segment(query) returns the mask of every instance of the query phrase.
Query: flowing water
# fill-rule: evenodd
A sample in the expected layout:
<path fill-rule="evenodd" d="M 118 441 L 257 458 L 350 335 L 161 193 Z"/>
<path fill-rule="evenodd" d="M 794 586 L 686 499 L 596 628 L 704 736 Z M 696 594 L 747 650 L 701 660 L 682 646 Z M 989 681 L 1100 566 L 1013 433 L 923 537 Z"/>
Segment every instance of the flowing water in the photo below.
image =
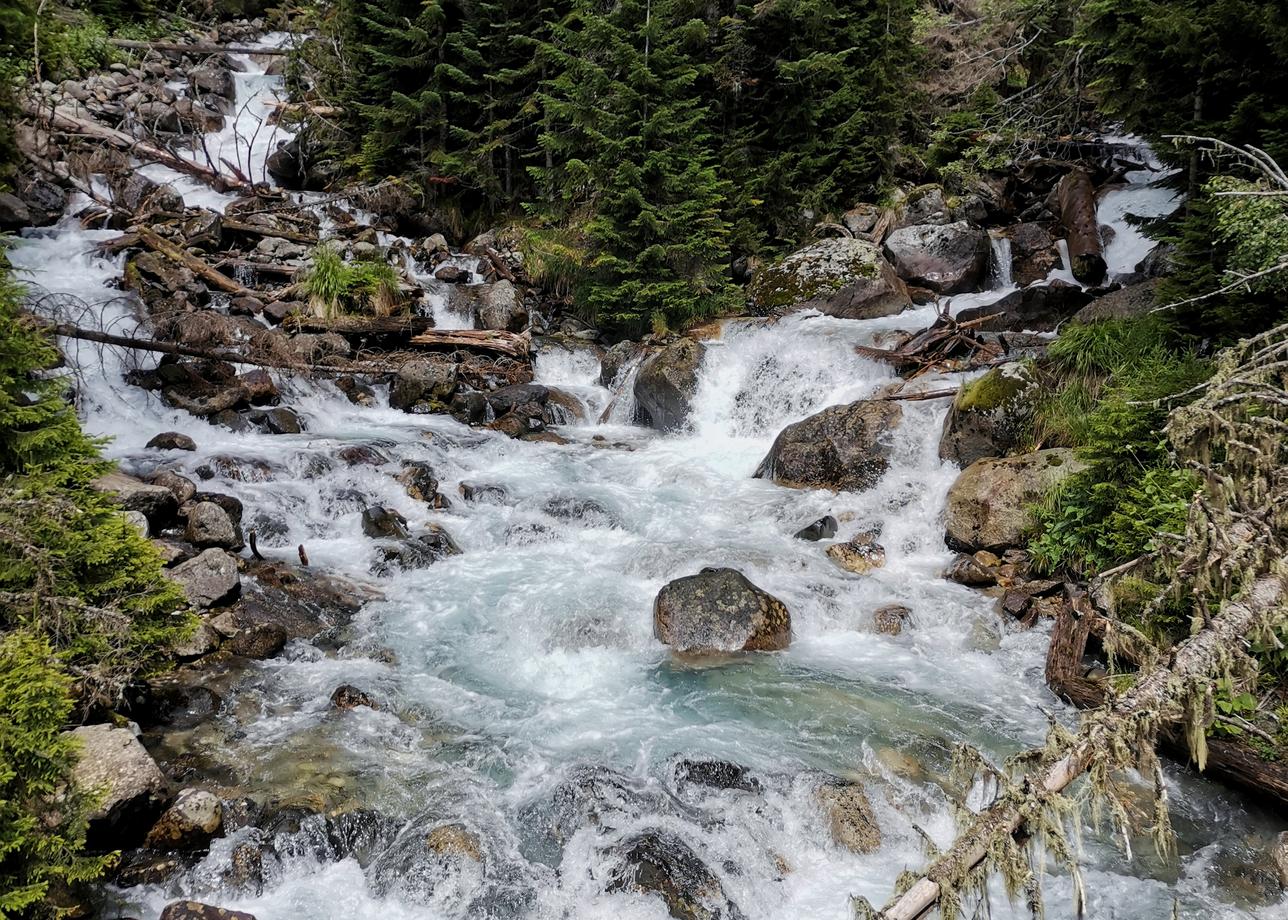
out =
<path fill-rule="evenodd" d="M 663 918 L 659 899 L 609 890 L 610 845 L 643 828 L 665 828 L 690 843 L 748 918 L 847 918 L 851 894 L 884 902 L 900 872 L 926 860 L 917 826 L 942 846 L 955 834 L 946 776 L 953 745 L 966 741 L 998 759 L 1043 740 L 1049 714 L 1073 720 L 1042 682 L 1045 630 L 1020 631 L 997 614 L 994 599 L 939 577 L 953 555 L 943 546 L 943 499 L 958 470 L 936 456 L 944 402 L 904 402 L 889 472 L 865 494 L 787 490 L 750 476 L 780 429 L 827 406 L 862 398 L 895 379 L 888 368 L 856 356 L 852 346 L 933 320 L 934 307 L 862 323 L 799 313 L 777 323 L 731 320 L 706 352 L 689 432 L 663 436 L 631 425 L 630 366 L 611 389 L 599 386 L 599 356 L 589 348 L 544 344 L 536 359 L 537 379 L 577 395 L 591 420 L 560 429 L 568 444 L 525 443 L 435 417 L 353 406 L 326 382 L 284 381 L 284 399 L 308 424 L 301 435 L 236 434 L 173 410 L 121 381 L 124 357 L 65 342 L 78 373 L 86 428 L 113 439 L 107 451 L 129 469 L 147 473 L 159 459 L 143 446 L 157 431 L 184 430 L 200 449 L 164 461 L 188 476 L 217 457 L 234 458 L 241 474 L 205 485 L 239 496 L 267 554 L 289 559 L 303 542 L 315 566 L 364 581 L 374 552 L 358 521 L 363 506 L 380 502 L 400 509 L 414 527 L 433 520 L 452 532 L 464 554 L 378 582 L 385 596 L 363 609 L 339 652 L 293 643 L 282 657 L 256 665 L 228 697 L 218 718 L 183 740 L 184 755 L 216 769 L 242 794 L 381 812 L 404 824 L 403 843 L 444 822 L 462 822 L 482 839 L 483 861 L 454 860 L 425 876 L 387 854 L 364 868 L 354 857 L 332 862 L 281 841 L 262 890 L 234 888 L 221 875 L 234 845 L 260 832 L 240 829 L 173 884 L 115 891 L 122 916 L 155 917 L 164 903 L 183 895 L 254 913 L 261 920 L 474 917 Z M 1269 901 L 1267 880 L 1248 869 L 1279 828 L 1238 796 L 1173 769 L 1168 776 L 1180 844 L 1178 861 L 1159 861 L 1139 839 L 1131 861 L 1089 828 L 1084 842 L 1090 917 L 1125 918 L 1193 918 L 1288 916 Z M 733 566 L 786 603 L 794 619 L 790 650 L 700 665 L 677 662 L 651 635 L 651 602 L 663 583 L 708 565 Z M 30 232 L 11 256 L 33 288 L 92 304 L 98 322 L 121 329 L 135 322 L 129 304 L 113 289 L 123 263 L 89 253 L 109 232 L 84 231 L 71 219 L 52 229 Z M 862 857 L 833 845 L 812 790 L 826 773 L 865 782 L 885 838 L 878 852 Z M 839 539 L 877 525 L 889 564 L 865 578 L 844 573 L 793 532 L 826 513 L 842 521 Z M 603 817 L 555 840 L 548 832 L 562 786 L 588 774 L 615 777 L 616 798 Z M 679 757 L 732 760 L 754 771 L 760 792 L 677 787 L 673 770 Z M 439 513 L 409 499 L 391 476 L 403 459 L 428 460 L 455 504 Z M 1122 216 L 1157 193 L 1139 182 L 1106 196 L 1103 212 L 1126 240 Z M 912 608 L 911 624 L 898 638 L 873 632 L 871 611 L 892 602 Z M 380 708 L 333 712 L 327 698 L 343 682 L 372 693 Z M 1072 916 L 1068 880 L 1054 868 L 1046 883 L 1050 916 Z M 375 446 L 387 463 L 346 467 L 334 455 L 352 443 Z M 471 504 L 455 498 L 458 482 L 501 487 L 494 500 Z M 238 91 L 271 92 L 271 78 L 239 76 Z M 1001 295 L 993 291 L 954 299 L 953 310 Z M 997 916 L 1022 915 L 994 891 Z"/>

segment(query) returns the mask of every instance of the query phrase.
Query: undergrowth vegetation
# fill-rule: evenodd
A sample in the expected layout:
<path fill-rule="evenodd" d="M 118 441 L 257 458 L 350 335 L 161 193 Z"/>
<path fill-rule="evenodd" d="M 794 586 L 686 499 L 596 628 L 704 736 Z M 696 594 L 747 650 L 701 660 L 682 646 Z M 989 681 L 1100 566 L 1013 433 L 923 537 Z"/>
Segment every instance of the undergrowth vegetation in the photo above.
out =
<path fill-rule="evenodd" d="M 312 311 L 318 317 L 330 320 L 347 314 L 392 315 L 399 302 L 399 275 L 393 267 L 382 261 L 358 260 L 348 262 L 334 245 L 323 243 L 313 249 L 310 258 L 311 264 L 301 285 Z"/>

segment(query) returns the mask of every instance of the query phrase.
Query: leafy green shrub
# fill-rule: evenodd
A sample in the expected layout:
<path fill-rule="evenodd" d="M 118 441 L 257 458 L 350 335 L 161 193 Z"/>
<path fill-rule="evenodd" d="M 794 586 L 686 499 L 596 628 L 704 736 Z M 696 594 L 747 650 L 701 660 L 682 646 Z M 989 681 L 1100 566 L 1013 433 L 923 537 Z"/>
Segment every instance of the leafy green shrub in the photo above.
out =
<path fill-rule="evenodd" d="M 330 244 L 322 243 L 311 252 L 311 266 L 303 282 L 303 290 L 315 315 L 328 320 L 349 313 L 372 313 L 379 316 L 389 316 L 397 306 L 399 298 L 398 289 L 399 277 L 393 267 L 384 262 L 368 261 L 346 262 L 340 252 Z"/>
<path fill-rule="evenodd" d="M 1154 548 L 1162 535 L 1182 533 L 1188 505 L 1199 484 L 1195 475 L 1178 467 L 1170 455 L 1163 431 L 1170 405 L 1164 399 L 1185 391 L 1208 376 L 1208 367 L 1177 345 L 1161 319 L 1147 318 L 1068 327 L 1052 347 L 1050 370 L 1056 380 L 1053 394 L 1038 409 L 1037 433 L 1046 442 L 1073 445 L 1088 468 L 1067 479 L 1037 510 L 1038 535 L 1029 546 L 1037 566 L 1051 572 L 1061 568 L 1083 576 L 1123 562 Z"/>
<path fill-rule="evenodd" d="M 46 640 L 28 631 L 22 630 L 0 636 L 0 919 L 54 915 L 46 900 L 52 887 L 96 879 L 110 863 L 110 857 L 83 856 L 90 791 L 73 788 L 69 782 L 76 755 L 75 740 L 62 732 L 72 711 L 71 680 L 60 667 Z"/>

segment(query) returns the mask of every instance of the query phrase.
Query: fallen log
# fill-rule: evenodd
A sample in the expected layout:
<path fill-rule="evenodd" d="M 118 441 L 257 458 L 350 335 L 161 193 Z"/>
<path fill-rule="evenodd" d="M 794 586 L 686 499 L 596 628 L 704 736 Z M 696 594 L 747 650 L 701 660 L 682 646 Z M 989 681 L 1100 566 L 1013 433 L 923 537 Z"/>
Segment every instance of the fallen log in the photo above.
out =
<path fill-rule="evenodd" d="M 531 338 L 526 334 L 518 334 L 496 330 L 432 330 L 410 338 L 411 344 L 431 346 L 473 349 L 483 351 L 493 351 L 513 357 L 527 357 Z"/>
<path fill-rule="evenodd" d="M 1174 687 L 1207 678 L 1226 650 L 1241 642 L 1250 631 L 1264 622 L 1274 608 L 1283 603 L 1286 589 L 1284 576 L 1267 575 L 1257 581 L 1240 601 L 1226 604 L 1202 630 L 1176 646 L 1169 663 L 1160 664 L 1144 674 L 1104 712 L 1128 725 L 1135 713 L 1157 711 L 1165 718 L 1175 718 Z M 1003 800 L 981 812 L 952 846 L 899 898 L 880 915 L 887 920 L 916 920 L 939 900 L 943 882 L 953 882 L 985 859 L 993 843 L 1003 835 L 1012 835 L 1021 829 L 1026 816 L 1010 800 Z M 1105 722 L 1094 723 L 1090 732 L 1086 721 L 1064 755 L 1032 781 L 1041 794 L 1051 795 L 1061 793 L 1091 765 L 1097 752 L 1106 750 Z"/>
<path fill-rule="evenodd" d="M 267 102 L 265 107 L 279 114 L 284 113 L 301 113 L 325 117 L 330 117 L 344 114 L 344 109 L 338 106 L 326 105 L 316 105 L 306 102 L 289 102 L 277 100 Z"/>
<path fill-rule="evenodd" d="M 110 45 L 127 50 L 155 51 L 163 53 L 197 54 L 214 54 L 218 53 L 281 56 L 290 54 L 291 48 L 265 48 L 241 45 L 222 45 L 215 43 L 198 43 L 154 42 L 113 38 L 108 40 Z"/>
<path fill-rule="evenodd" d="M 1057 194 L 1059 202 L 1061 223 L 1064 227 L 1074 277 L 1083 284 L 1094 286 L 1104 282 L 1107 271 L 1096 208 L 1095 188 L 1089 173 L 1082 169 L 1074 169 L 1065 175 L 1059 183 Z"/>
<path fill-rule="evenodd" d="M 201 259 L 191 254 L 147 228 L 139 227 L 133 232 L 141 244 L 165 256 L 178 264 L 182 265 L 212 286 L 235 296 L 258 296 L 257 293 L 225 275 Z"/>
<path fill-rule="evenodd" d="M 364 361 L 348 361 L 324 364 L 269 356 L 253 356 L 217 349 L 209 349 L 152 339 L 114 334 L 63 323 L 50 323 L 37 319 L 38 323 L 51 335 L 147 352 L 300 372 L 342 375 L 347 374 L 379 375 L 397 373 L 401 369 L 398 365 Z"/>
<path fill-rule="evenodd" d="M 276 275 L 292 279 L 304 266 L 290 265 L 268 262 L 262 262 L 246 259 L 226 257 L 212 267 L 220 270 L 227 269 L 239 269 L 248 270 L 258 273 Z"/>
<path fill-rule="evenodd" d="M 1093 709 L 1104 705 L 1107 695 L 1106 684 L 1084 677 L 1082 662 L 1091 636 L 1104 634 L 1106 621 L 1094 608 L 1085 592 L 1067 592 L 1066 602 L 1057 617 L 1047 655 L 1045 673 L 1048 685 L 1057 695 L 1081 709 Z M 1203 774 L 1277 802 L 1288 809 L 1288 764 L 1264 759 L 1249 745 L 1234 738 L 1208 737 L 1207 754 Z M 1162 750 L 1179 762 L 1189 764 L 1191 757 L 1182 732 L 1174 728 L 1165 728 L 1160 737 Z"/>
<path fill-rule="evenodd" d="M 235 233 L 242 233 L 255 236 L 278 238 L 307 245 L 316 245 L 319 241 L 316 234 L 309 234 L 282 228 L 275 228 L 265 227 L 232 219 L 226 218 L 222 222 L 223 230 Z"/>
<path fill-rule="evenodd" d="M 212 186 L 217 191 L 250 190 L 251 184 L 237 177 L 223 175 L 208 167 L 200 165 L 158 145 L 137 139 L 126 133 L 103 125 L 92 119 L 80 116 L 63 108 L 48 109 L 37 104 L 29 98 L 24 98 L 20 104 L 25 113 L 45 123 L 51 128 L 100 140 L 140 158 L 161 164 L 199 179 Z"/>
<path fill-rule="evenodd" d="M 287 317 L 281 327 L 290 332 L 323 333 L 336 333 L 347 339 L 365 341 L 370 344 L 381 344 L 389 346 L 404 345 L 414 337 L 434 331 L 433 317 L 423 316 L 373 317 L 359 316 L 344 316 L 328 320 L 308 315 Z"/>

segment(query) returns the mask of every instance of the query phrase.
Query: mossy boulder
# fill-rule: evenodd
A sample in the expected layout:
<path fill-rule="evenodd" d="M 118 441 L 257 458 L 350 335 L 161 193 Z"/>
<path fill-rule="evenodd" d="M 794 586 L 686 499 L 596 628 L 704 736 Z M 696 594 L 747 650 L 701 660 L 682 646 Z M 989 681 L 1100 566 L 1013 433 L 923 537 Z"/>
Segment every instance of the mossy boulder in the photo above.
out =
<path fill-rule="evenodd" d="M 976 380 L 962 386 L 946 417 L 939 447 L 939 457 L 965 467 L 980 459 L 1005 455 L 1016 450 L 1023 442 L 1040 394 L 1040 385 L 1032 360 L 1008 363 L 992 369 Z"/>
<path fill-rule="evenodd" d="M 748 288 L 747 298 L 750 309 L 758 314 L 781 313 L 804 309 L 816 309 L 828 315 L 851 319 L 865 319 L 898 314 L 912 304 L 907 289 L 875 244 L 862 239 L 838 238 L 818 241 L 757 272 Z"/>
<path fill-rule="evenodd" d="M 1033 452 L 1012 457 L 982 459 L 969 466 L 950 488 L 947 498 L 946 523 L 946 542 L 953 548 L 967 552 L 986 549 L 996 551 L 1023 545 L 1034 526 L 1030 510 L 1066 478 L 1085 468 L 1070 449 L 1058 448 Z"/>

